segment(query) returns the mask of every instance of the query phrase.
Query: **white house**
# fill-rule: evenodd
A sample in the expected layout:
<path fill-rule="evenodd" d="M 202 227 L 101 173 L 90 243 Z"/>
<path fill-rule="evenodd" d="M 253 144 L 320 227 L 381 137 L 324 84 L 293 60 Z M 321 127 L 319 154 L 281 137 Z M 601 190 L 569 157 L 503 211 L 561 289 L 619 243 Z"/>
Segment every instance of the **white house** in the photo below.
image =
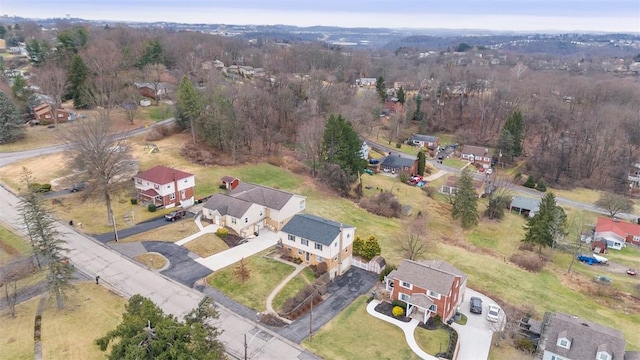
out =
<path fill-rule="evenodd" d="M 206 211 L 206 217 L 212 220 L 214 224 L 229 228 L 239 235 L 245 237 L 258 232 L 264 227 L 267 210 L 265 206 L 252 203 L 247 201 L 222 194 L 215 194 L 208 200 L 203 209 L 203 215 Z"/>
<path fill-rule="evenodd" d="M 152 203 L 158 206 L 163 206 L 167 208 L 178 206 L 185 208 L 194 205 L 194 199 L 195 175 L 162 165 L 158 165 L 148 170 L 141 172 L 134 176 L 134 183 L 138 193 L 138 199 L 144 203 Z"/>
<path fill-rule="evenodd" d="M 468 145 L 464 145 L 461 152 L 461 158 L 475 164 L 476 163 L 480 164 L 484 168 L 486 169 L 492 166 L 491 165 L 492 157 L 487 148 L 483 147 Z"/>
<path fill-rule="evenodd" d="M 355 227 L 347 225 L 309 214 L 297 214 L 282 229 L 279 234 L 283 250 L 291 256 L 296 257 L 311 265 L 325 262 L 331 279 L 343 274 L 351 267 L 352 259 L 353 242 L 355 235 Z"/>
<path fill-rule="evenodd" d="M 359 152 L 360 158 L 367 160 L 369 156 L 370 148 L 366 141 L 364 141 L 361 146 L 361 148 Z"/>

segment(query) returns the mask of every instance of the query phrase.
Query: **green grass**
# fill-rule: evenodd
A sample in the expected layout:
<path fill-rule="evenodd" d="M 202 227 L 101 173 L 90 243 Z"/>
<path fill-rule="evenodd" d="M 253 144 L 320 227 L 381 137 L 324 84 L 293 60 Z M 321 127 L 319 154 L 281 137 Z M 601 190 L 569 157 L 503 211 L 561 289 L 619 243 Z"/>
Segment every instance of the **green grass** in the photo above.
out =
<path fill-rule="evenodd" d="M 402 330 L 398 327 L 382 320 L 370 316 L 366 311 L 366 296 L 361 296 L 335 318 L 325 325 L 313 336 L 311 340 L 307 339 L 301 345 L 326 359 L 351 359 L 355 360 L 386 359 L 418 359 L 417 355 L 412 352 L 406 343 Z"/>
<path fill-rule="evenodd" d="M 161 121 L 170 117 L 174 116 L 174 111 L 173 107 L 165 104 L 160 104 L 159 106 L 155 106 L 149 107 L 146 112 L 148 117 L 155 121 Z"/>
<path fill-rule="evenodd" d="M 214 273 L 207 279 L 208 284 L 218 289 L 228 296 L 244 305 L 257 311 L 262 311 L 266 310 L 266 299 L 276 286 L 281 282 L 294 270 L 293 266 L 268 258 L 263 257 L 266 251 L 246 259 L 248 269 L 250 270 L 250 277 L 247 281 L 243 283 L 236 277 L 234 273 L 236 265 L 232 265 Z"/>
<path fill-rule="evenodd" d="M 275 296 L 272 303 L 273 307 L 276 311 L 280 310 L 285 301 L 290 298 L 296 295 L 298 291 L 302 290 L 306 286 L 313 283 L 314 279 L 313 273 L 311 269 L 307 267 L 302 272 L 298 274 L 285 285 L 283 289 Z"/>
<path fill-rule="evenodd" d="M 470 162 L 463 160 L 455 158 L 448 158 L 443 160 L 443 165 L 452 167 L 460 169 L 462 168 Z"/>
<path fill-rule="evenodd" d="M 3 225 L 0 225 L 0 265 L 2 265 L 11 262 L 14 257 L 28 254 L 31 250 L 31 246 L 27 242 L 27 241 L 15 233 L 7 227 Z"/>
<path fill-rule="evenodd" d="M 419 347 L 424 351 L 429 354 L 434 356 L 440 352 L 446 351 L 449 343 L 449 334 L 447 330 L 441 328 L 434 330 L 427 330 L 420 327 L 416 327 L 414 331 L 414 336 Z"/>

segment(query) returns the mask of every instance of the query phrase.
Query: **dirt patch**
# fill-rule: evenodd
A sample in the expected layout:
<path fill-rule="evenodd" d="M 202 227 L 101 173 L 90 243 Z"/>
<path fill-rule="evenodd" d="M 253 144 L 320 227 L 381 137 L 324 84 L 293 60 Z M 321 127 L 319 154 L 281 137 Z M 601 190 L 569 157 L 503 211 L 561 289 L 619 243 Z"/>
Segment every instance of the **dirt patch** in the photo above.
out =
<path fill-rule="evenodd" d="M 225 243 L 230 248 L 237 246 L 243 243 L 244 239 L 241 237 L 237 235 L 229 233 L 224 239 L 222 239 Z"/>

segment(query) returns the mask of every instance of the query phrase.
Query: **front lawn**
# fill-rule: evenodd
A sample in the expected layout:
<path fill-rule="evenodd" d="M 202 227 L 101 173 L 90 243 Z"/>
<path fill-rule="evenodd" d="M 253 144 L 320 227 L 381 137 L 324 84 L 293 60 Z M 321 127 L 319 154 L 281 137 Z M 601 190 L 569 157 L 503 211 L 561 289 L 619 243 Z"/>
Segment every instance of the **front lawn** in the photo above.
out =
<path fill-rule="evenodd" d="M 153 241 L 163 241 L 176 242 L 196 233 L 200 231 L 192 218 L 186 218 L 171 223 L 145 232 L 120 239 L 120 242 L 130 242 Z"/>
<path fill-rule="evenodd" d="M 340 359 L 361 360 L 382 359 L 420 359 L 408 346 L 403 332 L 399 327 L 369 315 L 366 310 L 366 296 L 361 296 L 312 336 L 312 339 L 307 339 L 301 344 L 306 348 L 326 359 Z"/>
<path fill-rule="evenodd" d="M 3 224 L 0 224 L 0 266 L 1 266 L 14 260 L 18 256 L 25 255 L 31 251 L 31 246 L 27 242 L 27 241 L 18 235 Z"/>
<path fill-rule="evenodd" d="M 229 249 L 229 246 L 221 239 L 217 235 L 209 233 L 207 233 L 200 236 L 195 239 L 190 241 L 183 245 L 187 249 L 203 258 L 216 254 L 225 250 Z"/>
<path fill-rule="evenodd" d="M 456 158 L 447 158 L 443 160 L 443 165 L 455 168 L 461 169 L 469 163 L 468 161 L 463 160 Z"/>
<path fill-rule="evenodd" d="M 313 283 L 315 279 L 313 273 L 311 269 L 307 267 L 302 272 L 298 274 L 285 285 L 275 297 L 272 302 L 273 308 L 277 311 L 279 311 L 286 300 L 296 295 L 298 291 L 302 290 L 304 288 L 308 285 Z"/>
<path fill-rule="evenodd" d="M 250 278 L 243 283 L 234 273 L 238 263 L 229 266 L 214 273 L 208 277 L 207 281 L 209 285 L 221 291 L 226 295 L 244 305 L 257 311 L 266 311 L 266 300 L 268 296 L 280 282 L 282 282 L 295 268 L 292 266 L 264 256 L 270 249 L 263 252 L 245 259 L 248 268 L 250 272 Z"/>
<path fill-rule="evenodd" d="M 450 336 L 448 331 L 443 328 L 439 328 L 435 330 L 428 330 L 420 327 L 416 327 L 414 331 L 414 336 L 419 347 L 424 351 L 429 354 L 434 356 L 442 352 L 446 352 L 448 347 L 449 341 Z"/>

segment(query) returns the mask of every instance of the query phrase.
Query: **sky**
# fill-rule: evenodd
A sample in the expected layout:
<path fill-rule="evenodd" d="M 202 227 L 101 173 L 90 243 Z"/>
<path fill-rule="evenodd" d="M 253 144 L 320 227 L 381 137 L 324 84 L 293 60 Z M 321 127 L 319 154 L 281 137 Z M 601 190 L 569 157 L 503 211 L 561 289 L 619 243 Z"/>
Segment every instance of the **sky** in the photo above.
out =
<path fill-rule="evenodd" d="M 601 32 L 627 32 L 640 33 L 640 0 L 421 0 L 406 0 L 402 1 L 380 0 L 225 0 L 6 0 L 0 0 L 0 14 L 37 18 L 64 17 L 68 14 L 73 17 L 93 20 L 167 22 L 247 25 L 269 25 L 280 24 L 302 26 L 324 25 L 328 26 L 439 29 L 478 29 L 504 31 L 578 31 Z"/>

